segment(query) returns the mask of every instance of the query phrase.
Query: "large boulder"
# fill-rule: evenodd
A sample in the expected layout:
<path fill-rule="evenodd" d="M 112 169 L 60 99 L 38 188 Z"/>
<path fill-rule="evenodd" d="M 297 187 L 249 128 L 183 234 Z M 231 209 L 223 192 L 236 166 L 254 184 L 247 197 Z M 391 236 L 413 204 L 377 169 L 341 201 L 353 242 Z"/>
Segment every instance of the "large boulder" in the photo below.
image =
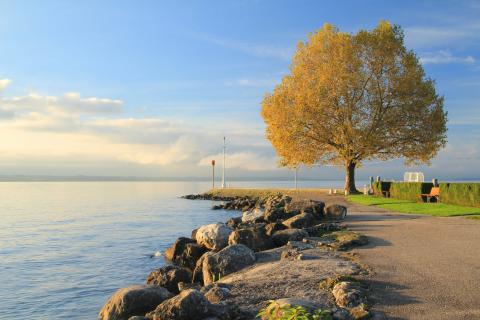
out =
<path fill-rule="evenodd" d="M 203 261 L 209 256 L 214 254 L 214 252 L 209 251 L 202 255 L 198 261 L 197 262 L 195 268 L 193 272 L 192 281 L 194 283 L 203 283 Z"/>
<path fill-rule="evenodd" d="M 309 236 L 307 231 L 300 229 L 285 229 L 287 230 L 282 230 L 278 231 L 273 234 L 272 239 L 275 245 L 279 247 L 282 246 L 286 245 L 289 241 L 300 241 Z"/>
<path fill-rule="evenodd" d="M 251 265 L 255 262 L 255 256 L 253 250 L 242 244 L 235 244 L 227 247 L 218 252 L 211 255 L 207 255 L 203 261 L 202 272 L 203 270 L 203 279 L 204 285 L 207 285 L 218 280 L 227 275 L 240 270 Z"/>
<path fill-rule="evenodd" d="M 196 243 L 187 243 L 184 248 L 183 253 L 182 251 L 180 255 L 178 255 L 174 258 L 174 262 L 181 266 L 185 267 L 193 271 L 198 260 L 206 251 L 206 249 L 198 244 Z"/>
<path fill-rule="evenodd" d="M 262 209 L 258 208 L 254 208 L 254 209 L 247 211 L 243 212 L 242 218 L 242 222 L 245 223 L 253 223 L 263 221 L 264 212 Z"/>
<path fill-rule="evenodd" d="M 347 209 L 345 206 L 333 204 L 326 207 L 324 211 L 324 219 L 334 221 L 344 220 L 347 214 Z"/>
<path fill-rule="evenodd" d="M 228 238 L 230 234 L 233 230 L 222 223 L 216 223 L 202 226 L 197 230 L 196 235 L 196 240 L 198 244 L 210 250 L 217 251 L 221 250 L 228 245 Z"/>
<path fill-rule="evenodd" d="M 341 281 L 334 285 L 332 289 L 332 293 L 335 299 L 336 304 L 341 307 L 345 307 L 350 308 L 366 303 L 366 293 L 364 288 L 360 282 L 352 281 Z"/>
<path fill-rule="evenodd" d="M 292 215 L 285 212 L 285 206 L 291 202 L 291 197 L 287 196 L 273 196 L 268 198 L 265 202 L 265 209 L 264 220 L 268 222 L 276 222 L 276 221 L 289 218 Z"/>
<path fill-rule="evenodd" d="M 267 236 L 271 236 L 277 231 L 287 229 L 287 227 L 280 222 L 272 222 L 274 223 L 270 223 L 265 226 L 265 232 Z"/>
<path fill-rule="evenodd" d="M 309 200 L 303 200 L 301 201 L 297 201 L 286 204 L 285 209 L 286 212 L 294 215 L 302 213 L 308 213 L 312 214 L 315 219 L 321 219 L 323 215 L 324 211 L 325 204 L 321 201 Z"/>
<path fill-rule="evenodd" d="M 227 226 L 233 229 L 235 229 L 238 225 L 242 223 L 242 217 L 234 217 L 229 219 L 228 219 L 226 223 Z"/>
<path fill-rule="evenodd" d="M 189 238 L 183 237 L 179 237 L 172 246 L 165 250 L 164 255 L 165 259 L 169 260 L 170 261 L 174 261 L 175 257 L 181 254 L 184 250 L 186 244 L 189 243 L 193 243 L 196 241 L 194 240 Z"/>
<path fill-rule="evenodd" d="M 133 316 L 142 316 L 156 308 L 159 304 L 173 296 L 168 290 L 162 287 L 149 285 L 136 285 L 129 287 L 120 289 L 113 294 L 101 310 L 98 316 L 98 320 L 126 320 Z"/>
<path fill-rule="evenodd" d="M 260 251 L 267 250 L 273 248 L 273 243 L 270 237 L 266 233 L 264 226 L 260 226 L 258 227 L 252 227 L 241 229 L 236 230 L 231 233 L 228 240 L 229 245 L 242 244 L 248 247 L 254 251 Z"/>
<path fill-rule="evenodd" d="M 210 312 L 210 304 L 203 294 L 199 291 L 194 289 L 183 290 L 179 295 L 164 301 L 157 306 L 154 311 L 146 315 L 154 320 L 202 320 L 208 316 Z"/>
<path fill-rule="evenodd" d="M 314 223 L 314 218 L 312 214 L 307 212 L 303 212 L 303 213 L 298 214 L 284 221 L 283 224 L 288 228 L 295 228 L 300 229 L 310 227 L 315 224 Z"/>
<path fill-rule="evenodd" d="M 177 293 L 179 292 L 178 287 L 178 282 L 190 282 L 192 277 L 190 271 L 184 268 L 172 265 L 168 265 L 157 269 L 151 272 L 148 276 L 146 280 L 147 284 L 155 285 L 164 287 L 171 292 Z"/>

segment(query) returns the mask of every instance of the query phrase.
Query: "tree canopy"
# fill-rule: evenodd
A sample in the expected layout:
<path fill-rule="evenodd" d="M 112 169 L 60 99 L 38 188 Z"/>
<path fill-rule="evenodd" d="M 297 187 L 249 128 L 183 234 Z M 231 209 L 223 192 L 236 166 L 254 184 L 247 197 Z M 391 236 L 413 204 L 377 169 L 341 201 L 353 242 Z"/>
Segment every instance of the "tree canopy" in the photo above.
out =
<path fill-rule="evenodd" d="M 379 159 L 383 160 L 399 157 L 404 158 L 407 164 L 426 163 L 446 144 L 446 127 L 447 115 L 443 109 L 444 99 L 436 93 L 434 81 L 427 77 L 415 53 L 406 49 L 402 29 L 383 20 L 376 28 L 370 31 L 362 30 L 355 34 L 341 32 L 331 24 L 326 24 L 318 31 L 309 35 L 307 42 L 299 42 L 289 72 L 274 89 L 264 97 L 262 104 L 262 116 L 267 125 L 266 134 L 279 155 L 281 165 L 295 167 L 301 164 L 340 164 L 346 167 L 346 192 L 355 192 L 354 169 L 364 160 Z"/>

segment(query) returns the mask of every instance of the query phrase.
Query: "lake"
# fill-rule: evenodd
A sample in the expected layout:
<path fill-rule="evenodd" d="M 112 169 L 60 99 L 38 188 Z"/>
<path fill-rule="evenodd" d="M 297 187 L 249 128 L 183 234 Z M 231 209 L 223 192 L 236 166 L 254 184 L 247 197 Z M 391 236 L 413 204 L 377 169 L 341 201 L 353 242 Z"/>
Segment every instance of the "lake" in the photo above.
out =
<path fill-rule="evenodd" d="M 150 257 L 157 251 L 163 252 L 177 237 L 190 235 L 191 231 L 201 225 L 218 221 L 226 221 L 229 217 L 239 215 L 239 212 L 211 211 L 212 201 L 190 201 L 178 197 L 185 194 L 202 192 L 210 188 L 210 182 L 0 182 L 0 319 L 20 318 L 51 319 L 96 319 L 97 314 L 110 295 L 119 288 L 144 282 L 149 272 L 165 263 L 162 257 L 156 258 Z M 294 183 L 287 181 L 244 181 L 231 183 L 231 187 L 292 187 Z M 342 181 L 303 181 L 298 186 L 305 187 L 342 187 Z"/>

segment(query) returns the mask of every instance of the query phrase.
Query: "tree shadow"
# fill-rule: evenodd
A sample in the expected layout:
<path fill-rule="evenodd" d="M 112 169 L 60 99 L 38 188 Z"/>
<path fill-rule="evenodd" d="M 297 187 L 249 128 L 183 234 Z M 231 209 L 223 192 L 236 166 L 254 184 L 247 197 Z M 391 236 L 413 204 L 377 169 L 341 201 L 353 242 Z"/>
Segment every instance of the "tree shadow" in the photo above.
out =
<path fill-rule="evenodd" d="M 369 298 L 374 305 L 374 309 L 378 309 L 380 310 L 385 309 L 382 307 L 398 306 L 421 303 L 421 301 L 411 296 L 405 294 L 401 291 L 403 291 L 410 288 L 406 286 L 385 281 L 381 281 L 372 279 L 365 279 L 364 281 L 369 287 L 370 291 Z M 387 319 L 400 320 L 408 319 L 406 318 L 393 315 L 387 315 Z"/>

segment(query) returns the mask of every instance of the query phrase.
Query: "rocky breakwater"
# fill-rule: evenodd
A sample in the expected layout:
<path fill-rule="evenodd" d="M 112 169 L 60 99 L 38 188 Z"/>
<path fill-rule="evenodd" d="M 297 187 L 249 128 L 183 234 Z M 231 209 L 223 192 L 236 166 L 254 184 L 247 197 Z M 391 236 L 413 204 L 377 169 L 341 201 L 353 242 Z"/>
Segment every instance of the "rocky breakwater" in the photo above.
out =
<path fill-rule="evenodd" d="M 242 215 L 222 223 L 204 225 L 193 231 L 190 237 L 179 238 L 164 252 L 165 258 L 172 263 L 152 271 L 146 278 L 146 284 L 118 290 L 105 305 L 98 316 L 102 320 L 133 320 L 137 319 L 164 320 L 195 320 L 274 319 L 265 316 L 265 308 L 272 308 L 271 301 L 281 301 L 279 315 L 288 310 L 284 306 L 289 305 L 293 308 L 309 305 L 312 312 L 322 312 L 322 319 L 357 319 L 369 317 L 370 313 L 363 305 L 364 297 L 357 298 L 362 304 L 362 312 L 353 311 L 353 303 L 347 303 L 344 297 L 348 295 L 348 289 L 352 288 L 357 296 L 363 292 L 353 282 L 336 286 L 332 289 L 321 285 L 322 280 L 343 276 L 353 276 L 362 272 L 362 268 L 342 255 L 341 251 L 368 242 L 365 237 L 350 231 L 341 223 L 347 213 L 346 207 L 335 205 L 326 207 L 323 202 L 309 200 L 294 202 L 287 196 L 273 196 L 262 199 L 240 198 L 229 198 L 224 208 L 242 208 Z M 203 199 L 193 195 L 190 199 Z"/>

